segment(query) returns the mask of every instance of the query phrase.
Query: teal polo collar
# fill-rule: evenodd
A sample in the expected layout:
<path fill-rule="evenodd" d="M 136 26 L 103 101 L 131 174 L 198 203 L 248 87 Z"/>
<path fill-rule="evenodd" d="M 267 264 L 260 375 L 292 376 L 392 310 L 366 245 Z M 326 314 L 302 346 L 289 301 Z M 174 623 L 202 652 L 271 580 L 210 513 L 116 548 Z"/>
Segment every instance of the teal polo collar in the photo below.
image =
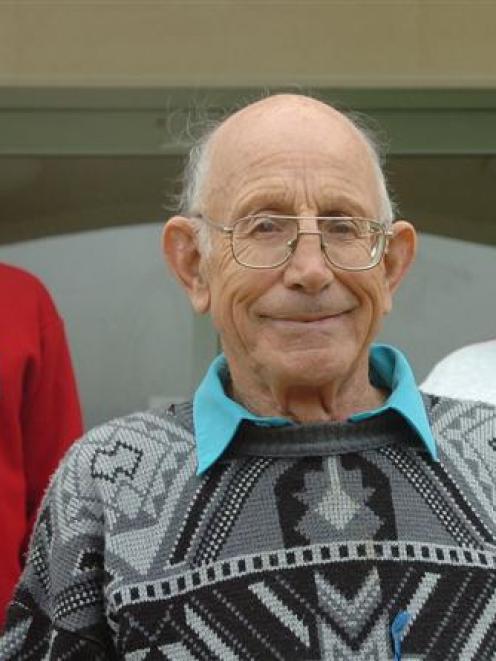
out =
<path fill-rule="evenodd" d="M 247 420 L 263 426 L 279 426 L 294 424 L 289 419 L 278 417 L 261 417 L 252 413 L 226 395 L 221 380 L 222 373 L 228 371 L 225 356 L 221 354 L 214 359 L 193 398 L 193 418 L 197 449 L 198 464 L 197 473 L 202 474 L 216 462 L 228 447 L 242 421 Z M 405 356 L 397 349 L 388 345 L 375 344 L 371 346 L 370 361 L 372 378 L 376 385 L 390 389 L 391 394 L 382 407 L 352 415 L 348 421 L 357 422 L 380 415 L 389 410 L 394 410 L 404 418 L 417 434 L 433 460 L 437 460 L 437 450 L 421 395 L 417 387 L 413 373 Z"/>

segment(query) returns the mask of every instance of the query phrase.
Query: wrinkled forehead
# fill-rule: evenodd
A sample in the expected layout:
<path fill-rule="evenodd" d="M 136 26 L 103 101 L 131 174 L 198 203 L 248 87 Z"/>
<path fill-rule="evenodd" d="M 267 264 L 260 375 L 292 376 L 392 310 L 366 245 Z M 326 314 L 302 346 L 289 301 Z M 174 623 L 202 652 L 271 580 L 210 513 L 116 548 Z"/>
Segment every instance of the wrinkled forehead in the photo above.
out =
<path fill-rule="evenodd" d="M 340 175 L 347 180 L 352 179 L 361 191 L 372 191 L 372 197 L 377 198 L 377 179 L 369 146 L 354 125 L 338 111 L 322 103 L 306 97 L 281 96 L 270 98 L 247 107 L 231 117 L 219 127 L 213 136 L 208 150 L 208 173 L 205 179 L 202 198 L 209 207 L 218 207 L 221 198 L 223 209 L 229 207 L 229 197 L 235 197 L 244 188 L 258 185 L 257 177 L 268 181 L 282 179 L 291 170 L 293 183 L 299 174 L 305 179 L 310 169 L 315 177 L 325 182 L 327 173 L 339 188 Z"/>

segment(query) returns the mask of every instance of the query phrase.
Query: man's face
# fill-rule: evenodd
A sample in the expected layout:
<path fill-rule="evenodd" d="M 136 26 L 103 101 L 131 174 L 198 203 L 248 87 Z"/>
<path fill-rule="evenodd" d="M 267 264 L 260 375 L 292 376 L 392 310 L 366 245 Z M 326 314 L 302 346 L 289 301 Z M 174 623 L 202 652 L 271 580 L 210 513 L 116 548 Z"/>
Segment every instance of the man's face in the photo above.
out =
<path fill-rule="evenodd" d="M 269 390 L 290 384 L 294 387 L 321 386 L 333 380 L 345 379 L 368 362 L 368 348 L 392 302 L 383 262 L 368 272 L 348 272 L 331 267 L 322 254 L 318 235 L 301 235 L 290 261 L 272 270 L 255 270 L 241 266 L 233 260 L 228 236 L 213 231 L 213 250 L 201 267 L 209 291 L 210 312 L 228 360 L 234 380 L 244 374 L 252 375 Z M 242 216 L 263 211 L 304 217 L 345 215 L 378 218 L 380 203 L 377 184 L 367 147 L 354 128 L 338 114 L 313 103 L 292 101 L 289 106 L 277 102 L 258 110 L 253 106 L 227 122 L 219 132 L 213 147 L 210 174 L 205 189 L 202 212 L 219 225 L 230 225 Z M 316 230 L 316 224 L 313 219 L 301 220 L 301 230 Z"/>

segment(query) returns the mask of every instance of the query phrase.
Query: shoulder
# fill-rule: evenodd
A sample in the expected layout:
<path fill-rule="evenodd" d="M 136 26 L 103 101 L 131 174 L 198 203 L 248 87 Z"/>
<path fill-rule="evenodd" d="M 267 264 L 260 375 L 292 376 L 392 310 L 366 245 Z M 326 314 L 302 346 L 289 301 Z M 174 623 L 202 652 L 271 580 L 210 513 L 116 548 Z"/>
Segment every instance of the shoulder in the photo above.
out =
<path fill-rule="evenodd" d="M 495 339 L 468 345 L 450 353 L 437 363 L 433 370 L 433 373 L 438 370 L 457 369 L 466 365 L 477 364 L 481 358 L 490 357 L 496 358 L 496 339 Z"/>
<path fill-rule="evenodd" d="M 4 263 L 0 263 L 0 282 L 2 286 L 2 289 L 7 287 L 14 288 L 18 291 L 31 293 L 31 294 L 44 296 L 49 295 L 46 288 L 38 277 L 18 267 L 10 265 Z"/>
<path fill-rule="evenodd" d="M 430 420 L 433 433 L 439 447 L 440 453 L 453 457 L 455 452 L 466 457 L 472 455 L 484 462 L 488 461 L 492 471 L 496 474 L 496 406 L 482 401 L 464 400 L 423 394 L 424 399 Z"/>
<path fill-rule="evenodd" d="M 448 355 L 437 364 L 422 384 L 421 389 L 428 392 L 451 397 L 472 400 L 482 400 L 496 404 L 496 340 L 489 341 L 466 346 Z"/>
<path fill-rule="evenodd" d="M 484 401 L 456 398 L 423 392 L 422 395 L 433 429 L 442 430 L 453 432 L 456 427 L 461 431 L 489 435 L 496 429 L 496 406 Z M 482 427 L 478 422 L 484 422 Z"/>
<path fill-rule="evenodd" d="M 2 263 L 0 263 L 0 306 L 11 311 L 15 311 L 18 317 L 24 319 L 38 319 L 42 326 L 53 321 L 60 323 L 60 317 L 52 297 L 47 288 L 39 278 L 23 269 Z"/>
<path fill-rule="evenodd" d="M 496 339 L 486 341 L 467 345 L 456 350 L 450 353 L 440 360 L 433 368 L 426 381 L 439 374 L 462 371 L 467 367 L 477 366 L 481 359 L 491 358 L 496 359 Z"/>
<path fill-rule="evenodd" d="M 470 519 L 479 521 L 478 526 L 485 530 L 485 538 L 494 540 L 496 536 L 496 525 L 494 496 L 496 488 L 496 407 L 486 403 L 428 396 L 432 405 L 430 411 L 433 434 L 437 442 L 439 463 L 432 466 L 433 475 L 437 476 L 439 488 L 438 498 L 443 498 L 443 492 L 454 502 L 458 502 L 463 511 L 470 512 Z M 468 503 L 469 511 L 465 508 Z"/>
<path fill-rule="evenodd" d="M 118 496 L 125 484 L 130 489 L 147 490 L 153 477 L 160 473 L 160 479 L 173 478 L 180 469 L 194 473 L 196 466 L 196 456 L 194 438 L 192 432 L 184 422 L 172 412 L 162 411 L 138 412 L 112 420 L 91 430 L 71 448 L 62 461 L 57 471 L 54 481 L 65 490 L 75 490 L 83 496 L 85 490 L 98 491 L 101 498 L 108 500 Z"/>

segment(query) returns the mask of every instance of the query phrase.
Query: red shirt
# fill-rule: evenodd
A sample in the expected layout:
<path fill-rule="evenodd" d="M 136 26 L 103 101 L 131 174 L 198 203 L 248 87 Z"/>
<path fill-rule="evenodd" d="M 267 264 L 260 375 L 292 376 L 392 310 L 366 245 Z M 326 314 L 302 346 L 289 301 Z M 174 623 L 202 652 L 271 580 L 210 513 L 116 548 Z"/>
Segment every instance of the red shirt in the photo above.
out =
<path fill-rule="evenodd" d="M 19 269 L 0 264 L 0 568 L 0 631 L 3 623 L 6 608 L 22 569 L 23 557 L 39 505 L 50 476 L 68 447 L 82 432 L 81 412 L 62 321 L 47 290 L 35 277 Z"/>

